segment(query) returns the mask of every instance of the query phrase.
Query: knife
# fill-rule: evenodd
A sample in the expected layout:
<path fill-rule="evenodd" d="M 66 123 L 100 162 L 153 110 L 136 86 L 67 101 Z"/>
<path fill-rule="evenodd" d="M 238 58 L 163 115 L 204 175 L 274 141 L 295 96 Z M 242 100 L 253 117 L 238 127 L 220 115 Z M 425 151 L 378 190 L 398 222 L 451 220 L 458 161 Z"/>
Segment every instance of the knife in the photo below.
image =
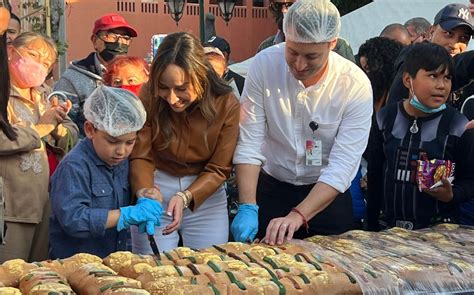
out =
<path fill-rule="evenodd" d="M 161 260 L 161 255 L 156 243 L 156 242 L 153 235 L 147 235 L 148 237 L 149 243 L 154 255 L 155 255 L 158 260 Z"/>

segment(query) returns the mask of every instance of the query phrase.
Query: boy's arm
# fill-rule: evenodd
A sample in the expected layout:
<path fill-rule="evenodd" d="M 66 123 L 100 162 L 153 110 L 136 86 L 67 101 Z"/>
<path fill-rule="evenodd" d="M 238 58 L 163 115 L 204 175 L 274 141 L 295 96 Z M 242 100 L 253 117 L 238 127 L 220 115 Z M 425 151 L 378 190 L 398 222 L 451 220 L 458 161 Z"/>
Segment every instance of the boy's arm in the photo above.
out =
<path fill-rule="evenodd" d="M 453 183 L 453 197 L 452 202 L 459 204 L 474 197 L 474 129 L 469 129 L 464 132 L 455 148 L 455 179 Z"/>
<path fill-rule="evenodd" d="M 63 229 L 68 235 L 79 238 L 101 237 L 104 236 L 109 214 L 109 209 L 103 208 L 91 208 L 92 198 L 92 192 L 90 180 L 92 176 L 88 168 L 77 161 L 70 161 L 64 160 L 58 167 L 52 178 L 51 187 L 50 198 L 53 216 L 57 219 Z"/>

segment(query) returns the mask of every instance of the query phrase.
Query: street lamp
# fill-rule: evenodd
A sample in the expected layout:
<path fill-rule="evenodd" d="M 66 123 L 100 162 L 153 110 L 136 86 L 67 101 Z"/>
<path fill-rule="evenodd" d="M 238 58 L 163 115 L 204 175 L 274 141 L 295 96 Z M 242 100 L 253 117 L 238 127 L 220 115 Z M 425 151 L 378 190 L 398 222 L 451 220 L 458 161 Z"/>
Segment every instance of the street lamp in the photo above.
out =
<path fill-rule="evenodd" d="M 235 7 L 236 0 L 219 0 L 218 4 L 222 17 L 226 23 L 227 26 L 228 24 L 233 15 L 233 11 Z"/>
<path fill-rule="evenodd" d="M 176 23 L 177 26 L 178 24 L 180 19 L 182 18 L 184 9 L 186 2 L 185 0 L 168 0 L 166 3 L 169 10 L 170 14 L 172 18 Z"/>
<path fill-rule="evenodd" d="M 184 9 L 187 0 L 167 0 L 166 3 L 170 14 L 172 18 L 176 23 L 178 25 L 180 19 L 182 18 Z M 221 14 L 227 25 L 232 17 L 235 6 L 236 0 L 218 0 L 218 6 L 220 10 Z M 205 43 L 205 33 L 204 28 L 205 30 L 204 19 L 204 0 L 199 0 L 199 15 L 200 37 L 201 41 Z"/>

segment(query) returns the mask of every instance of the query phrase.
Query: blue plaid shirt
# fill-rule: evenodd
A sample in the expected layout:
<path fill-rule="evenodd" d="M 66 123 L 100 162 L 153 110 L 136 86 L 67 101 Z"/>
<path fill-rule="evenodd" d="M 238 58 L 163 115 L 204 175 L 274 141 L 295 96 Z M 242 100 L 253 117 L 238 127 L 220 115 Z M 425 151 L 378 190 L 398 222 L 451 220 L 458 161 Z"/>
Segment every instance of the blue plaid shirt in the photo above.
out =
<path fill-rule="evenodd" d="M 90 139 L 85 138 L 61 161 L 51 180 L 50 198 L 52 210 L 49 228 L 50 250 L 50 258 L 65 258 L 81 252 L 93 254 L 103 258 L 113 252 L 126 250 L 127 231 L 123 230 L 118 233 L 116 228 L 105 229 L 108 211 L 130 205 L 130 192 L 128 178 L 129 161 L 127 160 L 114 167 L 109 166 L 97 156 Z"/>

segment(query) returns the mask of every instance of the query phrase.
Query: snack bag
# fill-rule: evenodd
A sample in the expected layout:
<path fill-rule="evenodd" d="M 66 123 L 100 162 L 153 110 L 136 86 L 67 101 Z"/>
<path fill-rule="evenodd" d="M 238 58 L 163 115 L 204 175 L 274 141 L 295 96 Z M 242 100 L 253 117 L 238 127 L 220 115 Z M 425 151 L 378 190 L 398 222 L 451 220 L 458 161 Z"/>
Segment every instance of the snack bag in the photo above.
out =
<path fill-rule="evenodd" d="M 447 179 L 451 182 L 454 180 L 454 170 L 455 164 L 448 160 L 441 160 L 435 159 L 431 160 L 426 159 L 422 160 L 417 160 L 417 179 L 418 187 L 420 192 L 424 189 L 431 189 L 442 185 L 442 181 L 441 181 L 443 177 Z"/>

